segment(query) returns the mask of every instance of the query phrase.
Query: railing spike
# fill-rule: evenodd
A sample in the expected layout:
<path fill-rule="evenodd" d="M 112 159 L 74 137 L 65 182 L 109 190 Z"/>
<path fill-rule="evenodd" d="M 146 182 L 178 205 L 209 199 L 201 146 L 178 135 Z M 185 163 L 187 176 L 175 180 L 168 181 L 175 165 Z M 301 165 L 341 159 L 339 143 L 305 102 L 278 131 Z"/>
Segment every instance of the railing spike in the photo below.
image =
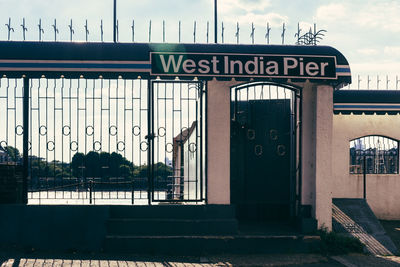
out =
<path fill-rule="evenodd" d="M 38 29 L 39 31 L 39 41 L 42 41 L 42 34 L 44 34 L 44 29 L 42 27 L 41 19 L 39 19 Z"/>
<path fill-rule="evenodd" d="M 56 43 L 57 39 L 57 35 L 59 32 L 58 28 L 57 27 L 56 19 L 54 19 L 54 24 L 52 26 L 54 30 L 54 40 Z"/>
<path fill-rule="evenodd" d="M 255 30 L 254 23 L 252 23 L 251 26 L 251 31 L 250 36 L 252 40 L 252 44 L 254 44 Z"/>
<path fill-rule="evenodd" d="M 4 24 L 7 26 L 8 32 L 8 41 L 12 40 L 11 39 L 11 31 L 14 32 L 14 28 L 11 27 L 11 18 L 9 18 L 8 23 L 9 24 Z"/>
<path fill-rule="evenodd" d="M 237 44 L 239 44 L 239 35 L 240 33 L 239 22 L 237 22 L 236 29 L 236 31 L 235 36 L 237 40 Z"/>
<path fill-rule="evenodd" d="M 70 30 L 70 40 L 72 43 L 73 37 L 74 32 L 72 19 L 71 18 L 70 23 L 68 26 Z"/>
<path fill-rule="evenodd" d="M 26 35 L 25 34 L 28 29 L 27 28 L 25 25 L 25 18 L 23 18 L 23 22 L 20 26 L 22 27 L 23 38 L 24 42 L 26 39 Z"/>
<path fill-rule="evenodd" d="M 282 46 L 284 44 L 285 40 L 285 33 L 286 31 L 285 24 L 283 21 L 282 32 L 281 36 L 282 40 Z"/>
<path fill-rule="evenodd" d="M 104 40 L 103 38 L 104 36 L 103 25 L 103 21 L 101 18 L 100 30 L 101 38 L 101 42 L 105 41 Z"/>
<path fill-rule="evenodd" d="M 151 41 L 151 19 L 149 22 L 149 44 Z"/>
<path fill-rule="evenodd" d="M 207 25 L 206 38 L 206 42 L 209 43 L 209 21 L 207 21 Z"/>

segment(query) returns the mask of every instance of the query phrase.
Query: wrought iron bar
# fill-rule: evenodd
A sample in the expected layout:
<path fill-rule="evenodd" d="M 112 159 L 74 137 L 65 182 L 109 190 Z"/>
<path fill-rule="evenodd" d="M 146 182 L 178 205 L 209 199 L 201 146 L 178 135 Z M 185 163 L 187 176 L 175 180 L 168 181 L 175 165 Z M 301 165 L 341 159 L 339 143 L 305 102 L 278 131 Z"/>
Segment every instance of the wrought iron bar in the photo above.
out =
<path fill-rule="evenodd" d="M 68 26 L 70 31 L 70 40 L 72 43 L 73 37 L 74 32 L 72 19 L 71 18 L 70 23 Z"/>
<path fill-rule="evenodd" d="M 164 44 L 165 42 L 165 20 L 163 20 L 162 28 L 163 26 L 162 31 L 163 37 L 162 35 L 163 41 Z"/>
<path fill-rule="evenodd" d="M 195 44 L 196 42 L 196 21 L 194 21 L 193 36 L 193 40 Z"/>
<path fill-rule="evenodd" d="M 237 44 L 239 44 L 239 34 L 240 30 L 239 26 L 239 22 L 237 22 L 236 29 L 235 38 L 236 36 Z"/>
<path fill-rule="evenodd" d="M 42 34 L 44 34 L 44 29 L 42 27 L 41 19 L 39 19 L 38 29 L 39 31 L 39 41 L 42 41 Z"/>
<path fill-rule="evenodd" d="M 59 32 L 58 28 L 57 27 L 57 23 L 55 18 L 54 20 L 54 24 L 52 26 L 54 30 L 54 40 L 56 43 L 57 39 L 57 35 Z"/>
<path fill-rule="evenodd" d="M 178 26 L 178 41 L 180 44 L 181 40 L 181 21 L 179 21 Z"/>
<path fill-rule="evenodd" d="M 25 25 L 25 18 L 23 18 L 23 23 L 20 25 L 22 28 L 23 39 L 25 42 L 26 38 L 26 33 L 28 29 L 27 28 Z"/>
<path fill-rule="evenodd" d="M 271 28 L 269 27 L 269 23 L 267 22 L 266 32 L 265 37 L 267 41 L 267 44 L 270 44 L 270 34 Z"/>
<path fill-rule="evenodd" d="M 151 40 L 151 19 L 149 22 L 149 32 L 148 30 L 149 37 L 148 35 L 149 38 L 148 40 L 150 44 Z"/>
<path fill-rule="evenodd" d="M 85 31 L 85 39 L 87 43 L 88 41 L 89 30 L 88 27 L 88 23 L 87 19 L 86 19 L 84 27 Z"/>
<path fill-rule="evenodd" d="M 9 23 L 4 25 L 7 27 L 8 33 L 8 41 L 12 40 L 11 39 L 11 31 L 14 32 L 14 28 L 11 27 L 11 18 L 9 18 L 8 22 Z"/>
<path fill-rule="evenodd" d="M 23 77 L 23 190 L 22 195 L 23 201 L 26 205 L 28 201 L 28 186 L 29 164 L 28 159 L 29 147 L 29 109 L 30 111 L 29 102 L 29 85 L 30 87 L 29 78 L 27 77 Z"/>
<path fill-rule="evenodd" d="M 113 40 L 115 44 L 118 40 L 117 39 L 117 9 L 116 11 L 117 1 L 115 0 L 113 2 Z"/>
<path fill-rule="evenodd" d="M 101 20 L 100 28 L 101 42 L 105 41 L 103 39 L 104 32 L 103 31 L 103 20 Z"/>
<path fill-rule="evenodd" d="M 252 42 L 252 44 L 254 44 L 255 30 L 254 23 L 252 23 L 251 26 L 251 31 L 250 35 Z"/>

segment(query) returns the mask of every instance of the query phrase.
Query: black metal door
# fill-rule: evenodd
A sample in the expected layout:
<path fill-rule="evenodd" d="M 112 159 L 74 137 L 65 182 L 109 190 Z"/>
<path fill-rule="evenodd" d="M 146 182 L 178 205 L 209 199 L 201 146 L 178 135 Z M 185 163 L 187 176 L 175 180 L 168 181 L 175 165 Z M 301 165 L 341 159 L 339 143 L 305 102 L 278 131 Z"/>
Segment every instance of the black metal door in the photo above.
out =
<path fill-rule="evenodd" d="M 232 121 L 231 158 L 231 183 L 232 201 L 236 206 L 239 219 L 248 220 L 288 219 L 293 215 L 295 203 L 296 165 L 296 117 L 297 103 L 295 93 L 291 90 L 270 85 L 258 85 L 250 87 L 239 88 L 234 91 L 235 99 L 232 103 Z"/>

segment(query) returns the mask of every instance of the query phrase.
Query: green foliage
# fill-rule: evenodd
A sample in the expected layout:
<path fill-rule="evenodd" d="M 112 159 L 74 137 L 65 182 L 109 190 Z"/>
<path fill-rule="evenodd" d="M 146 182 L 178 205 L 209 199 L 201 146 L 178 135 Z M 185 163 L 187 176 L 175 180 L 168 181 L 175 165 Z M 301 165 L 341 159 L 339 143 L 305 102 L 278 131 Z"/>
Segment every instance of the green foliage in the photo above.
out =
<path fill-rule="evenodd" d="M 340 234 L 333 232 L 329 232 L 325 230 L 319 230 L 319 234 L 321 238 L 320 252 L 324 254 L 336 255 L 340 254 L 355 253 L 363 253 L 364 245 L 356 238 L 351 236 Z"/>
<path fill-rule="evenodd" d="M 8 155 L 13 162 L 17 162 L 20 158 L 20 153 L 18 149 L 12 146 L 6 146 L 5 149 L 6 150 Z"/>

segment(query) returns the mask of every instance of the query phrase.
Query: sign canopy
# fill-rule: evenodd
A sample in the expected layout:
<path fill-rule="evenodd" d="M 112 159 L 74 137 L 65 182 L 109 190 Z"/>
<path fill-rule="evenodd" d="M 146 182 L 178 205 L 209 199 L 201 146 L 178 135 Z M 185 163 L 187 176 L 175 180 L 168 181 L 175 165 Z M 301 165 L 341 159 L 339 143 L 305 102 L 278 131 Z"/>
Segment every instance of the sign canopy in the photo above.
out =
<path fill-rule="evenodd" d="M 0 42 L 0 75 L 10 77 L 20 77 L 24 75 L 31 77 L 40 77 L 44 75 L 50 78 L 58 78 L 62 76 L 68 78 L 82 77 L 89 78 L 114 78 L 118 77 L 129 78 L 170 78 L 191 79 L 195 78 L 208 80 L 215 77 L 220 80 L 225 80 L 234 78 L 238 80 L 265 80 L 280 81 L 290 79 L 295 82 L 299 82 L 307 80 L 320 82 L 324 81 L 335 86 L 342 86 L 351 82 L 351 76 L 349 64 L 343 55 L 334 48 L 326 46 L 249 45 L 201 44 L 161 44 L 121 43 L 84 43 L 50 42 Z"/>

